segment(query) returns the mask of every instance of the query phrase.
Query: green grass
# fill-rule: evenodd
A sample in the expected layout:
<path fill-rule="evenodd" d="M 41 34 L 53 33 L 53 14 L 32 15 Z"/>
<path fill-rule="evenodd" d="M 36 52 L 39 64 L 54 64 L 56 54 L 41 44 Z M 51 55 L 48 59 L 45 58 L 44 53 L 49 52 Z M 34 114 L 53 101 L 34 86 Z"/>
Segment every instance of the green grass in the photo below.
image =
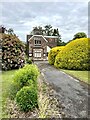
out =
<path fill-rule="evenodd" d="M 68 74 L 86 83 L 90 84 L 90 79 L 89 81 L 88 76 L 90 71 L 81 71 L 69 70 L 61 70 Z"/>
<path fill-rule="evenodd" d="M 0 118 L 8 118 L 9 117 L 6 110 L 7 100 L 8 96 L 8 92 L 9 86 L 12 80 L 13 74 L 14 76 L 15 71 L 16 71 L 18 70 L 14 70 L 10 71 L 4 71 L 1 73 L 0 74 L 0 79 L 1 77 L 0 82 L 0 92 L 1 90 L 0 95 L 0 106 L 2 106 L 2 112 L 0 112 Z"/>

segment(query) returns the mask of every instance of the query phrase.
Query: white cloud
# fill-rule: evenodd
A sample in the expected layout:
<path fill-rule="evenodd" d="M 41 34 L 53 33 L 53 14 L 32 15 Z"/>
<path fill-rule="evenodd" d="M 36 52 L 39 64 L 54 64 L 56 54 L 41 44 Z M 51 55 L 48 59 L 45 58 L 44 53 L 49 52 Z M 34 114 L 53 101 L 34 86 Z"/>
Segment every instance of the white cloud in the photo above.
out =
<path fill-rule="evenodd" d="M 72 2 L 72 0 L 66 0 L 68 1 L 64 0 L 43 0 L 43 2 Z M 13 2 L 42 2 L 42 0 L 23 0 L 17 1 L 19 0 L 13 0 Z M 89 0 L 73 0 L 73 2 L 89 2 Z M 7 0 L 1 0 L 1 2 L 7 2 Z M 8 2 L 12 2 L 12 0 L 8 0 Z"/>
<path fill-rule="evenodd" d="M 73 35 L 77 32 L 83 32 L 88 33 L 88 7 L 87 2 L 82 3 L 80 2 L 76 3 L 72 2 L 55 2 L 47 3 L 49 2 L 42 3 L 44 2 L 36 3 L 28 2 L 10 3 L 10 4 L 7 2 L 2 4 L 3 6 L 2 13 L 3 13 L 2 17 L 3 21 L 3 23 L 7 28 L 12 27 L 17 35 L 24 41 L 26 41 L 26 34 L 30 33 L 30 32 L 34 26 L 45 26 L 46 24 L 50 24 L 54 27 L 59 28 L 62 38 L 62 40 L 67 41 L 71 39 L 72 39 Z"/>

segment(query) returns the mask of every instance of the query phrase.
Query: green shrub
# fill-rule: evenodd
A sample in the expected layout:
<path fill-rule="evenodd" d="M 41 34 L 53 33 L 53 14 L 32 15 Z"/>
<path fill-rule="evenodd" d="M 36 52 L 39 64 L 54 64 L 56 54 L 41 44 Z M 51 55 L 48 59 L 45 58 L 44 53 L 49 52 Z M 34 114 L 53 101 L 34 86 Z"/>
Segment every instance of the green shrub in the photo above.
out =
<path fill-rule="evenodd" d="M 56 55 L 65 47 L 63 46 L 59 46 L 61 47 L 55 47 L 51 49 L 48 55 L 48 60 L 51 65 L 53 65 L 54 64 Z"/>
<path fill-rule="evenodd" d="M 28 58 L 26 58 L 26 63 L 31 64 L 32 64 L 32 60 Z"/>
<path fill-rule="evenodd" d="M 17 71 L 14 77 L 14 81 L 22 88 L 24 86 L 30 85 L 30 82 L 34 81 L 32 82 L 36 83 L 38 75 L 39 75 L 39 73 L 38 69 L 36 65 L 30 64 L 32 65 L 26 65 L 21 69 L 18 70 L 20 71 Z"/>
<path fill-rule="evenodd" d="M 17 36 L 14 35 L 2 34 L 2 36 L 0 36 L 2 47 L 2 69 L 4 70 L 8 70 L 22 68 L 24 66 L 25 62 L 25 47 L 23 43 L 19 40 Z"/>
<path fill-rule="evenodd" d="M 31 87 L 25 86 L 27 87 L 24 87 L 19 91 L 18 92 L 16 95 L 16 103 L 19 105 L 20 109 L 26 112 L 28 112 L 28 111 L 33 109 L 34 108 L 38 106 L 37 93 L 36 89 L 34 87 L 30 86 Z"/>
<path fill-rule="evenodd" d="M 80 70 L 88 70 L 89 68 L 89 62 L 90 60 L 88 52 L 89 53 L 90 44 L 88 44 L 90 41 L 90 39 L 86 38 L 80 38 L 82 39 L 78 39 L 71 41 L 73 42 L 68 43 L 62 51 L 60 51 L 56 57 L 54 65 L 59 68 L 69 69 Z"/>
<path fill-rule="evenodd" d="M 19 90 L 24 86 L 35 86 L 33 87 L 37 88 L 37 78 L 39 74 L 39 73 L 38 69 L 36 65 L 30 64 L 32 65 L 26 65 L 22 68 L 18 70 L 15 74 L 13 78 L 13 83 L 11 85 L 10 92 L 11 90 L 10 95 L 12 98 L 12 99 L 16 97 L 15 96 L 18 91 Z"/>

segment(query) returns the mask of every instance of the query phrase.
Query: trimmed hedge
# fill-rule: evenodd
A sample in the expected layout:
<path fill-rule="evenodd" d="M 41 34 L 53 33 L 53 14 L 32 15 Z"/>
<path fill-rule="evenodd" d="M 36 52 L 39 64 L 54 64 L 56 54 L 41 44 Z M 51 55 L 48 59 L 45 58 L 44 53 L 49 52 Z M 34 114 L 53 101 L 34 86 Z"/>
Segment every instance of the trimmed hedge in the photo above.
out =
<path fill-rule="evenodd" d="M 15 74 L 13 78 L 13 81 L 10 86 L 10 95 L 11 99 L 14 99 L 16 95 L 16 94 L 22 87 L 27 86 L 34 86 L 37 90 L 37 78 L 39 74 L 39 73 L 38 69 L 36 65 L 30 64 L 31 65 L 26 65 L 22 68 L 18 70 Z"/>
<path fill-rule="evenodd" d="M 48 60 L 51 65 L 53 65 L 54 64 L 56 55 L 65 47 L 63 46 L 59 46 L 61 47 L 55 47 L 51 49 L 48 55 Z"/>
<path fill-rule="evenodd" d="M 72 42 L 68 43 L 62 51 L 58 53 L 58 55 L 56 57 L 54 65 L 58 68 L 70 69 L 79 70 L 88 70 L 90 69 L 89 66 L 89 60 L 90 62 L 89 54 L 90 44 L 88 44 L 90 41 L 90 39 L 86 38 L 81 38 L 79 39 L 73 40 Z"/>
<path fill-rule="evenodd" d="M 34 108 L 38 106 L 37 96 L 37 92 L 35 88 L 31 86 L 29 87 L 30 86 L 26 86 L 24 87 L 19 91 L 17 92 L 16 97 L 16 103 L 19 105 L 20 109 L 26 112 L 28 112 L 28 111 L 33 109 Z"/>
<path fill-rule="evenodd" d="M 17 71 L 14 77 L 14 82 L 15 82 L 22 88 L 24 86 L 30 85 L 31 83 L 30 84 L 31 81 L 35 83 L 36 83 L 38 75 L 39 75 L 39 73 L 38 69 L 36 65 L 30 64 L 31 65 L 26 65 L 21 69 L 18 70 L 20 71 Z"/>
<path fill-rule="evenodd" d="M 20 68 L 24 66 L 25 62 L 25 47 L 23 43 L 16 37 L 18 36 L 13 35 L 3 34 L 0 36 L 2 47 L 2 69 L 4 70 L 8 70 Z"/>

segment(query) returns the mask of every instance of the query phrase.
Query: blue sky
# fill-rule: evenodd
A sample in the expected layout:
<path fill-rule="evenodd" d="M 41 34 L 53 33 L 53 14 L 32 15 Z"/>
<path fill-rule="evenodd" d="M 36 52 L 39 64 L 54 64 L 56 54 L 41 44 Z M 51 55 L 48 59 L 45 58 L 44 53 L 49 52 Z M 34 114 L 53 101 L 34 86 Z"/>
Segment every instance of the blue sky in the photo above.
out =
<path fill-rule="evenodd" d="M 75 33 L 80 32 L 86 32 L 84 33 L 88 34 L 88 2 L 4 2 L 3 1 L 1 11 L 2 9 L 2 16 L 0 13 L 2 20 L 0 24 L 2 24 L 8 28 L 13 28 L 15 33 L 19 36 L 20 40 L 25 41 L 26 41 L 26 35 L 29 34 L 34 26 L 45 26 L 46 24 L 50 24 L 54 27 L 52 28 L 59 28 L 59 31 L 62 37 L 62 40 L 66 42 L 72 39 Z"/>

